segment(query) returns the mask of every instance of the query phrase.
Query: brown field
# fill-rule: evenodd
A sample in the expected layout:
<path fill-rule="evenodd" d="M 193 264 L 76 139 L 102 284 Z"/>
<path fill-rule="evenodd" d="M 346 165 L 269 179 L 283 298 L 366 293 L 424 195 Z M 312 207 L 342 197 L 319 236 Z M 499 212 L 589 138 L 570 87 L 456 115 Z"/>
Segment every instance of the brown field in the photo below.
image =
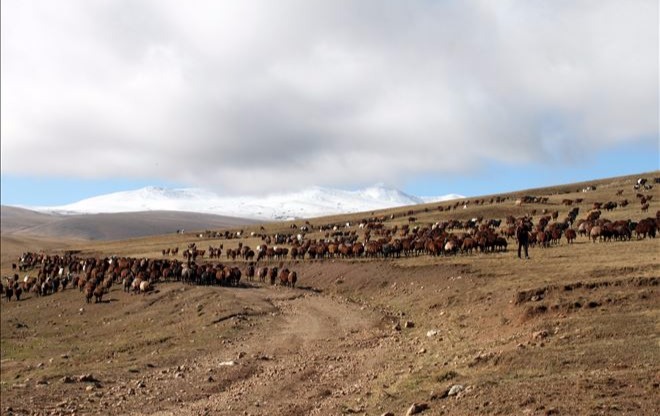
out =
<path fill-rule="evenodd" d="M 0 410 L 2 414 L 271 415 L 406 414 L 413 403 L 424 405 L 423 415 L 654 415 L 660 413 L 660 239 L 633 239 L 629 241 L 593 243 L 584 237 L 548 248 L 530 247 L 531 260 L 518 260 L 513 239 L 507 252 L 433 257 L 426 255 L 396 259 L 340 259 L 284 261 L 300 277 L 297 289 L 244 281 L 240 288 L 160 283 L 147 295 L 126 294 L 116 285 L 100 304 L 87 304 L 77 288 L 39 298 L 29 293 L 19 302 L 2 299 L 0 324 Z M 660 208 L 660 184 L 643 194 L 653 195 L 648 212 L 643 213 L 632 187 L 637 177 L 660 177 L 659 172 L 511 193 L 504 202 L 462 205 L 456 210 L 438 212 L 437 205 L 451 205 L 447 202 L 375 212 L 376 216 L 404 213 L 386 224 L 408 224 L 409 209 L 420 226 L 447 219 L 502 218 L 558 209 L 562 220 L 571 208 L 560 204 L 564 198 L 583 198 L 578 218 L 585 218 L 594 202 L 630 200 L 629 206 L 602 214 L 612 220 L 654 217 Z M 54 253 L 78 249 L 81 256 L 124 256 L 162 258 L 161 249 L 195 243 L 201 248 L 212 246 L 236 247 L 239 241 L 252 247 L 262 242 L 257 238 L 211 239 L 185 234 L 100 242 L 8 234 L 2 231 L 1 275 L 12 274 L 11 265 L 24 250 Z M 311 225 L 355 223 L 372 212 L 310 220 Z M 295 233 L 287 222 L 263 224 L 267 232 Z M 547 204 L 513 204 L 522 195 L 545 196 Z M 259 231 L 260 225 L 243 226 L 244 235 Z M 588 184 L 597 186 L 596 191 L 580 192 Z"/>
<path fill-rule="evenodd" d="M 124 213 L 81 214 L 67 215 L 42 213 L 16 207 L 2 206 L 1 210 L 2 236 L 13 235 L 35 236 L 60 239 L 107 240 L 123 240 L 136 237 L 151 236 L 175 233 L 181 229 L 192 231 L 233 227 L 238 227 L 248 224 L 255 224 L 259 221 L 249 219 L 207 214 L 173 211 L 151 211 Z"/>

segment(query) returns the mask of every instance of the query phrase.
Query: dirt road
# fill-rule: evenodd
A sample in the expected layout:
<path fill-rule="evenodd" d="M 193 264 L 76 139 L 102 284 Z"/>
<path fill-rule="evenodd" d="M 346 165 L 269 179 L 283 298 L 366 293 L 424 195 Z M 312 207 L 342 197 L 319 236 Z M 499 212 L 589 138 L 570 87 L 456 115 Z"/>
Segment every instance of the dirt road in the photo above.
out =
<path fill-rule="evenodd" d="M 311 292 L 299 294 L 282 293 L 275 296 L 267 291 L 250 291 L 252 296 L 266 296 L 263 300 L 273 305 L 273 312 L 250 319 L 255 326 L 244 338 L 217 354 L 211 354 L 196 362 L 197 369 L 208 372 L 207 380 L 225 384 L 226 388 L 197 401 L 184 404 L 175 410 L 139 413 L 160 415 L 239 414 L 264 414 L 265 408 L 273 415 L 308 414 L 333 414 L 363 411 L 372 394 L 370 385 L 378 378 L 378 368 L 389 354 L 380 354 L 379 350 L 390 348 L 391 339 L 380 315 L 370 310 L 338 298 Z"/>

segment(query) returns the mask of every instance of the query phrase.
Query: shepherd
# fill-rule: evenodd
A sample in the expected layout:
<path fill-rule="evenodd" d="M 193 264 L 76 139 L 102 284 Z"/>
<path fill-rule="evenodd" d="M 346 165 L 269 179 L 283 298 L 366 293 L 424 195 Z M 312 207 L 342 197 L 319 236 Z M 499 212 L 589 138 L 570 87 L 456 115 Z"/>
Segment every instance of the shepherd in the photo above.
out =
<path fill-rule="evenodd" d="M 519 224 L 516 229 L 516 236 L 518 243 L 518 258 L 522 258 L 521 255 L 521 250 L 524 248 L 525 259 L 529 259 L 528 251 L 529 243 L 529 233 L 530 229 L 529 225 L 526 220 L 522 220 Z"/>

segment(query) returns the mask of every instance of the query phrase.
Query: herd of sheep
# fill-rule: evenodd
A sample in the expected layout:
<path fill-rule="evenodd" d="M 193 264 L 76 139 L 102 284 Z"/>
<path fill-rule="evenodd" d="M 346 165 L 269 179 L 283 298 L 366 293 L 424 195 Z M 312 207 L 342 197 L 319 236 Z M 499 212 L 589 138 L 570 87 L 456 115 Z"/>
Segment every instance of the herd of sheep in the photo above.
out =
<path fill-rule="evenodd" d="M 73 286 L 84 294 L 86 302 L 100 302 L 113 285 L 120 284 L 126 293 L 148 293 L 158 282 L 177 281 L 187 284 L 237 286 L 244 274 L 249 282 L 257 278 L 260 282 L 295 287 L 298 277 L 297 272 L 283 266 L 285 260 L 298 261 L 310 259 L 361 258 L 374 259 L 426 255 L 434 256 L 500 252 L 506 251 L 510 240 L 515 238 L 517 225 L 527 223 L 529 245 L 543 247 L 559 244 L 563 236 L 570 245 L 580 235 L 592 241 L 623 241 L 655 237 L 660 226 L 660 210 L 654 217 L 611 221 L 603 216 L 603 210 L 608 211 L 627 205 L 627 200 L 616 203 L 594 203 L 584 218 L 578 218 L 580 209 L 573 200 L 563 200 L 562 205 L 573 206 L 564 218 L 559 219 L 559 211 L 542 210 L 539 216 L 535 209 L 528 215 L 517 217 L 510 215 L 503 219 L 478 217 L 467 220 L 447 220 L 418 225 L 413 210 L 398 213 L 409 218 L 408 224 L 387 224 L 388 217 L 374 217 L 363 219 L 357 224 L 326 224 L 314 227 L 308 221 L 301 227 L 291 224 L 293 232 L 270 235 L 253 233 L 248 237 L 261 239 L 261 243 L 253 248 L 241 241 L 236 248 L 212 247 L 202 251 L 193 243 L 179 255 L 178 247 L 162 249 L 163 258 L 132 258 L 128 257 L 84 258 L 73 252 L 57 255 L 29 252 L 22 255 L 12 267 L 14 272 L 12 277 L 5 276 L 0 283 L 0 290 L 7 300 L 19 300 L 25 292 L 44 297 Z M 647 211 L 652 196 L 638 193 L 643 213 Z M 234 238 L 238 233 L 215 233 L 215 238 Z M 224 252 L 232 265 L 216 262 Z M 535 203 L 537 198 L 526 196 L 524 203 Z M 457 209 L 457 205 L 447 206 L 446 210 Z M 486 200 L 475 200 L 475 204 L 483 204 Z M 497 203 L 504 201 L 499 198 L 490 202 Z M 22 279 L 18 274 L 23 272 L 27 273 Z M 239 238 L 248 238 L 241 232 Z M 471 201 L 463 201 L 465 207 Z M 438 207 L 441 212 L 446 207 Z"/>

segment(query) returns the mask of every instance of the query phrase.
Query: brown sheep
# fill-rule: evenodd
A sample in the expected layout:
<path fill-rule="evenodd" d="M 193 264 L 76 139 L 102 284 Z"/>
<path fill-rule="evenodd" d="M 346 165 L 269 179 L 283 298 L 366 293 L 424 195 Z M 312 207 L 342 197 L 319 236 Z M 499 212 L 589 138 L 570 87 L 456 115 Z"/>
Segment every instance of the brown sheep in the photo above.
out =
<path fill-rule="evenodd" d="M 226 275 L 229 284 L 234 286 L 238 286 L 241 278 L 242 274 L 239 268 L 237 267 L 230 267 L 232 268 L 228 268 L 228 275 Z"/>
<path fill-rule="evenodd" d="M 216 283 L 220 285 L 225 285 L 225 271 L 223 267 L 221 266 L 216 270 L 215 275 Z"/>
<path fill-rule="evenodd" d="M 548 232 L 544 231 L 539 231 L 536 236 L 536 242 L 542 247 L 547 247 L 549 246 L 550 236 Z"/>
<path fill-rule="evenodd" d="M 291 248 L 290 253 L 291 258 L 295 260 L 299 255 L 299 248 L 295 246 Z"/>
<path fill-rule="evenodd" d="M 288 283 L 290 287 L 295 288 L 295 285 L 297 281 L 297 273 L 294 271 L 292 271 L 289 275 L 288 279 Z"/>
<path fill-rule="evenodd" d="M 477 245 L 474 239 L 468 237 L 464 239 L 462 246 L 462 250 L 465 254 L 466 251 L 469 254 L 471 254 L 473 249 L 475 249 Z"/>
<path fill-rule="evenodd" d="M 278 267 L 272 267 L 270 271 L 270 284 L 273 285 L 275 284 L 276 279 L 278 275 Z"/>
<path fill-rule="evenodd" d="M 655 239 L 657 228 L 656 222 L 652 219 L 648 218 L 640 221 L 637 225 L 635 229 L 636 234 L 638 239 L 647 237 L 647 235 Z"/>
<path fill-rule="evenodd" d="M 99 303 L 102 302 L 102 298 L 105 292 L 105 289 L 103 285 L 99 285 L 93 290 L 93 294 L 95 299 L 95 303 Z"/>
<path fill-rule="evenodd" d="M 363 244 L 359 242 L 356 242 L 356 243 L 352 245 L 351 250 L 353 256 L 357 257 L 361 257 L 364 252 L 365 249 Z"/>
<path fill-rule="evenodd" d="M 122 283 L 123 288 L 124 292 L 130 292 L 131 287 L 133 280 L 133 276 L 132 274 L 128 274 L 123 278 Z"/>
<path fill-rule="evenodd" d="M 90 303 L 92 298 L 94 295 L 95 285 L 90 282 L 88 282 L 85 286 L 85 290 L 84 288 L 85 293 L 86 303 Z"/>
<path fill-rule="evenodd" d="M 588 221 L 595 221 L 599 219 L 601 215 L 601 211 L 598 210 L 594 211 L 590 211 L 586 219 Z"/>
<path fill-rule="evenodd" d="M 250 263 L 247 268 L 246 271 L 246 276 L 249 281 L 253 281 L 255 274 L 255 269 L 254 264 Z"/>
<path fill-rule="evenodd" d="M 83 292 L 84 288 L 85 289 L 87 281 L 86 280 L 84 277 L 80 276 L 77 281 L 78 287 L 80 292 Z"/>
<path fill-rule="evenodd" d="M 289 269 L 285 268 L 286 269 L 282 269 L 279 274 L 280 285 L 286 286 L 288 283 L 289 273 L 290 273 Z"/>
<path fill-rule="evenodd" d="M 269 271 L 268 267 L 263 267 L 261 268 L 260 268 L 258 273 L 259 281 L 263 283 L 268 275 L 268 271 Z"/>
<path fill-rule="evenodd" d="M 506 238 L 500 236 L 496 237 L 496 238 L 494 246 L 496 250 L 507 251 L 508 243 L 506 239 Z"/>
<path fill-rule="evenodd" d="M 567 229 L 565 233 L 565 234 L 567 241 L 568 244 L 572 244 L 573 242 L 576 238 L 576 231 L 573 229 Z"/>

